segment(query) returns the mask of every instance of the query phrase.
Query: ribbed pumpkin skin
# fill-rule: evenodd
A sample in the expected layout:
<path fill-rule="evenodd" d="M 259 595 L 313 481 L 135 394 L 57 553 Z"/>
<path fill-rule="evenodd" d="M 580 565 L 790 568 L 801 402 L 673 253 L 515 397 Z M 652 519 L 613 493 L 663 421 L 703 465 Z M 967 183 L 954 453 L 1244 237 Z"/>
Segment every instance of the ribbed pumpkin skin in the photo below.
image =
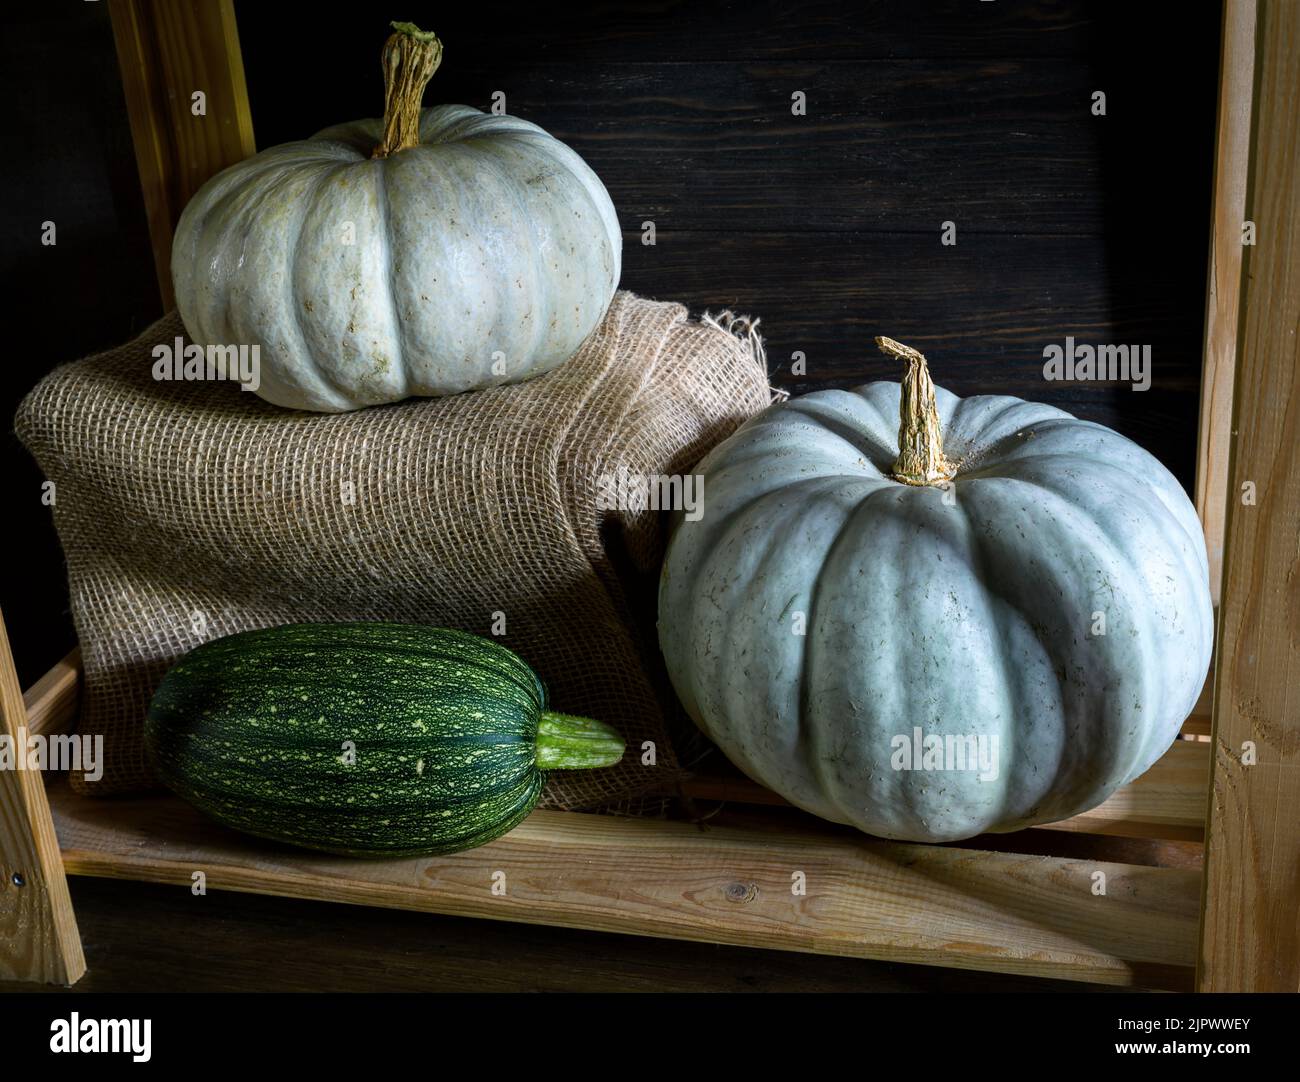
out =
<path fill-rule="evenodd" d="M 947 501 L 941 488 L 901 484 L 890 477 L 898 450 L 899 384 L 875 383 L 849 391 L 815 392 L 767 410 L 716 448 L 696 469 L 705 476 L 703 518 L 677 522 L 660 581 L 659 636 L 673 684 L 690 715 L 741 770 L 811 813 L 887 838 L 942 842 L 1064 819 L 1095 807 L 1163 755 L 1193 707 L 1208 668 L 1213 627 L 1203 535 L 1195 511 L 1177 481 L 1155 458 L 1119 434 L 1051 407 L 1006 397 L 960 398 L 936 389 L 946 455 L 963 461 Z M 939 737 L 983 734 L 999 740 L 999 777 L 980 782 L 974 772 L 895 770 L 892 741 L 916 728 Z M 1095 612 L 1105 615 L 1105 634 L 1094 634 Z"/>
<path fill-rule="evenodd" d="M 191 340 L 204 345 L 259 345 L 261 358 L 261 397 L 281 406 L 333 413 L 418 396 L 437 396 L 521 381 L 551 370 L 570 357 L 603 317 L 620 279 L 621 234 L 615 210 L 599 178 L 574 151 L 527 121 L 455 104 L 421 111 L 420 144 L 377 160 L 369 156 L 381 137 L 382 122 L 373 119 L 336 126 L 305 140 L 271 148 L 214 176 L 189 201 L 174 232 L 172 268 L 177 305 Z"/>
<path fill-rule="evenodd" d="M 525 662 L 500 644 L 470 634 L 415 625 L 360 623 L 293 625 L 229 636 L 198 647 L 167 672 L 151 704 L 145 734 L 157 772 L 167 786 L 216 820 L 246 833 L 309 848 L 362 857 L 446 853 L 478 846 L 510 830 L 532 811 L 545 780 L 535 763 L 536 728 L 545 703 L 545 688 Z M 345 741 L 355 744 L 355 764 L 344 764 Z"/>

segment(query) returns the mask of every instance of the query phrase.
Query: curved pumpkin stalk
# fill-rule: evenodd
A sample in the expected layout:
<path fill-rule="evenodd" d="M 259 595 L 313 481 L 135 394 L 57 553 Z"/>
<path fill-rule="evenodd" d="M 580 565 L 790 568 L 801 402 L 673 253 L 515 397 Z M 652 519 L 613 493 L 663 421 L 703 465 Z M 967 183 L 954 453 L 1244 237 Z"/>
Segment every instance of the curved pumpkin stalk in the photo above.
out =
<path fill-rule="evenodd" d="M 371 154 L 372 159 L 385 158 L 398 151 L 419 145 L 420 108 L 425 88 L 440 64 L 444 47 L 434 33 L 421 31 L 411 23 L 392 22 L 394 33 L 386 40 L 382 56 L 385 79 L 385 107 L 382 139 Z"/>
<path fill-rule="evenodd" d="M 956 465 L 944 456 L 941 429 L 937 413 L 934 387 L 924 355 L 912 348 L 887 337 L 879 336 L 874 339 L 881 351 L 906 362 L 906 370 L 901 384 L 900 403 L 899 454 L 893 466 L 893 478 L 903 483 L 916 486 L 941 485 L 955 476 Z"/>

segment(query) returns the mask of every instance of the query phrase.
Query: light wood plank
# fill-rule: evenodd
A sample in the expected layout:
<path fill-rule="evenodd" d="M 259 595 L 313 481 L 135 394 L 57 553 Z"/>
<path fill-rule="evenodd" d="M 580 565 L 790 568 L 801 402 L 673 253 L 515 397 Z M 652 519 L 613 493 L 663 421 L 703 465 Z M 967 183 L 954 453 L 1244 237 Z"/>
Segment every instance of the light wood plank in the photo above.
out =
<path fill-rule="evenodd" d="M 201 3 L 176 4 L 170 0 L 108 0 L 160 290 L 166 309 L 174 306 L 170 261 L 174 225 L 188 200 L 209 177 L 256 152 L 232 0 L 205 0 Z M 206 94 L 206 115 L 194 116 L 190 104 L 195 90 Z"/>
<path fill-rule="evenodd" d="M 1257 244 L 1245 251 L 1236 367 L 1231 489 L 1215 700 L 1213 785 L 1207 835 L 1205 908 L 1201 933 L 1198 985 L 1208 991 L 1297 991 L 1300 987 L 1300 640 L 1300 342 L 1300 135 L 1300 3 L 1261 0 L 1255 38 L 1253 123 L 1246 214 L 1258 224 Z M 1255 487 L 1255 504 L 1244 504 L 1238 494 L 1248 482 Z M 1243 747 L 1253 746 L 1257 765 L 1246 765 Z"/>
<path fill-rule="evenodd" d="M 1212 726 L 1214 665 L 1212 660 L 1209 674 L 1191 714 L 1185 721 L 1181 729 L 1182 736 L 1209 736 Z M 1217 625 L 1218 612 L 1216 608 L 1215 616 Z"/>
<path fill-rule="evenodd" d="M 1210 749 L 1207 743 L 1178 741 L 1147 772 L 1116 792 L 1101 805 L 1089 812 L 1055 824 L 1046 824 L 1041 828 L 1092 833 L 1197 841 L 1204 836 L 1205 800 L 1210 778 Z"/>
<path fill-rule="evenodd" d="M 0 979 L 66 984 L 74 983 L 85 972 L 85 963 L 41 772 L 24 769 L 0 769 Z M 8 737 L 14 747 L 25 753 L 27 718 L 3 618 L 0 614 L 0 736 Z"/>
<path fill-rule="evenodd" d="M 1242 227 L 1246 216 L 1246 192 L 1252 98 L 1256 0 L 1225 0 L 1224 4 L 1211 235 L 1195 493 L 1195 503 L 1204 529 L 1208 555 L 1212 599 L 1216 605 L 1220 602 L 1229 472 L 1229 459 L 1242 258 Z"/>
<path fill-rule="evenodd" d="M 76 721 L 82 671 L 80 647 L 75 647 L 25 692 L 23 697 L 27 718 L 27 729 L 30 734 L 53 735 L 70 731 Z"/>
<path fill-rule="evenodd" d="M 77 796 L 60 783 L 50 791 L 68 873 L 191 885 L 194 871 L 204 872 L 208 888 L 270 894 L 651 936 L 1156 987 L 1186 987 L 1194 948 L 1199 876 L 1190 871 L 880 842 L 820 831 L 708 829 L 684 823 L 560 812 L 535 812 L 521 827 L 486 847 L 446 857 L 363 861 L 312 855 L 246 839 L 208 822 L 170 796 L 106 801 Z M 1092 875 L 1101 870 L 1107 877 L 1106 897 L 1091 894 Z M 791 894 L 792 874 L 806 875 L 806 897 Z M 493 875 L 505 873 L 506 894 L 492 895 Z"/>

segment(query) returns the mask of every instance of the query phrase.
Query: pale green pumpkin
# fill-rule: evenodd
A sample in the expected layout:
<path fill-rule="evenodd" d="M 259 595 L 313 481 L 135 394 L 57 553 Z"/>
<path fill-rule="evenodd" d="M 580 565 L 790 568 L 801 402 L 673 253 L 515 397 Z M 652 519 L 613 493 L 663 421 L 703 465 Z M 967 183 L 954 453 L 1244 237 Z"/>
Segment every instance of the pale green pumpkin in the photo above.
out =
<path fill-rule="evenodd" d="M 1115 432 L 1048 406 L 1006 397 L 961 398 L 932 386 L 921 354 L 881 339 L 909 365 L 905 381 L 814 393 L 774 406 L 746 424 L 696 467 L 704 477 L 702 518 L 677 521 L 662 574 L 658 633 L 674 686 L 690 715 L 741 770 L 803 809 L 882 837 L 938 843 L 1059 820 L 1088 811 L 1139 775 L 1167 750 L 1194 705 L 1208 668 L 1213 626 L 1203 534 L 1193 507 L 1175 478 L 1148 453 Z M 992 772 L 977 762 L 988 751 Z"/>
<path fill-rule="evenodd" d="M 214 176 L 188 203 L 175 232 L 172 266 L 177 305 L 191 339 L 203 345 L 258 345 L 261 362 L 259 394 L 276 405 L 332 413 L 422 395 L 444 395 L 523 380 L 553 369 L 569 358 L 600 321 L 619 282 L 622 238 L 614 208 L 600 180 L 575 152 L 532 123 L 455 104 L 420 110 L 422 91 L 441 57 L 441 43 L 407 24 L 396 24 L 384 55 L 388 90 L 386 117 L 332 127 L 304 141 L 273 147 Z"/>

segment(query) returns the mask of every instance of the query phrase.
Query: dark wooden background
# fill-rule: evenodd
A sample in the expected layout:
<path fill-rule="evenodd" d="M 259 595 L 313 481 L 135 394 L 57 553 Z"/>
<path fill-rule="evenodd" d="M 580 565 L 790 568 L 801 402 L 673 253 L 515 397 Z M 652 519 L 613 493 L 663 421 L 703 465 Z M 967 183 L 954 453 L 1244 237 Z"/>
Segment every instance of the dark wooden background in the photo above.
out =
<path fill-rule="evenodd" d="M 802 3 L 648 0 L 591 4 L 397 5 L 390 13 L 439 32 L 447 52 L 425 99 L 489 106 L 494 90 L 506 93 L 508 111 L 537 122 L 576 148 L 605 181 L 625 229 L 624 287 L 703 310 L 727 307 L 762 318 L 773 381 L 795 392 L 898 376 L 871 343 L 882 332 L 925 350 L 939 383 L 960 394 L 1005 393 L 1050 402 L 1118 429 L 1151 450 L 1190 488 L 1194 461 L 1208 242 L 1220 4 L 1158 5 L 1077 0 L 914 0 Z M 0 62 L 17 129 L 0 203 L 10 356 L 0 381 L 0 403 L 9 419 L 21 396 L 55 363 L 123 341 L 159 314 L 148 240 L 105 4 L 53 0 L 25 9 L 6 4 Z M 387 30 L 383 5 L 236 2 L 258 146 L 301 138 L 329 124 L 381 112 L 380 46 Z M 61 558 L 34 468 L 6 425 L 3 458 L 9 553 L 0 597 L 24 683 L 32 681 L 73 643 Z M 1041 350 L 1070 334 L 1081 342 L 1150 344 L 1155 382 L 1144 394 L 1122 385 L 1045 383 Z M 42 221 L 58 223 L 58 246 L 39 245 Z M 942 222 L 956 222 L 957 246 L 940 245 Z M 806 92 L 807 116 L 791 115 L 791 92 Z M 1093 91 L 1107 93 L 1107 116 L 1090 114 Z M 790 376 L 792 352 L 806 354 L 807 376 Z M 642 222 L 655 222 L 657 244 L 640 244 Z M 943 973 L 925 973 L 917 981 L 943 987 Z M 90 899 L 112 891 L 79 887 Z"/>
<path fill-rule="evenodd" d="M 1206 277 L 1219 22 L 1218 4 L 1165 5 L 960 0 L 857 3 L 679 2 L 535 6 L 490 26 L 473 6 L 430 9 L 446 53 L 425 99 L 489 106 L 493 91 L 505 92 L 508 111 L 537 122 L 577 149 L 605 181 L 625 229 L 625 287 L 699 308 L 724 306 L 762 317 L 774 381 L 795 392 L 897 377 L 896 365 L 877 353 L 871 338 L 883 332 L 926 351 L 939 383 L 960 394 L 1003 393 L 1051 402 L 1117 429 L 1155 451 L 1191 487 Z M 378 48 L 386 24 L 378 15 L 339 22 L 307 17 L 314 5 L 238 4 L 255 130 L 260 146 L 297 138 L 360 110 L 382 111 Z M 1152 389 L 1044 382 L 1042 349 L 1068 335 L 1086 341 L 1151 344 L 1155 377 Z M 797 349 L 807 356 L 807 376 L 790 377 L 790 356 Z M 807 116 L 791 115 L 791 93 L 807 94 Z M 1107 93 L 1107 116 L 1089 111 L 1095 89 Z M 957 245 L 939 243 L 944 221 L 956 223 Z M 640 243 L 643 221 L 656 224 L 656 246 Z"/>

